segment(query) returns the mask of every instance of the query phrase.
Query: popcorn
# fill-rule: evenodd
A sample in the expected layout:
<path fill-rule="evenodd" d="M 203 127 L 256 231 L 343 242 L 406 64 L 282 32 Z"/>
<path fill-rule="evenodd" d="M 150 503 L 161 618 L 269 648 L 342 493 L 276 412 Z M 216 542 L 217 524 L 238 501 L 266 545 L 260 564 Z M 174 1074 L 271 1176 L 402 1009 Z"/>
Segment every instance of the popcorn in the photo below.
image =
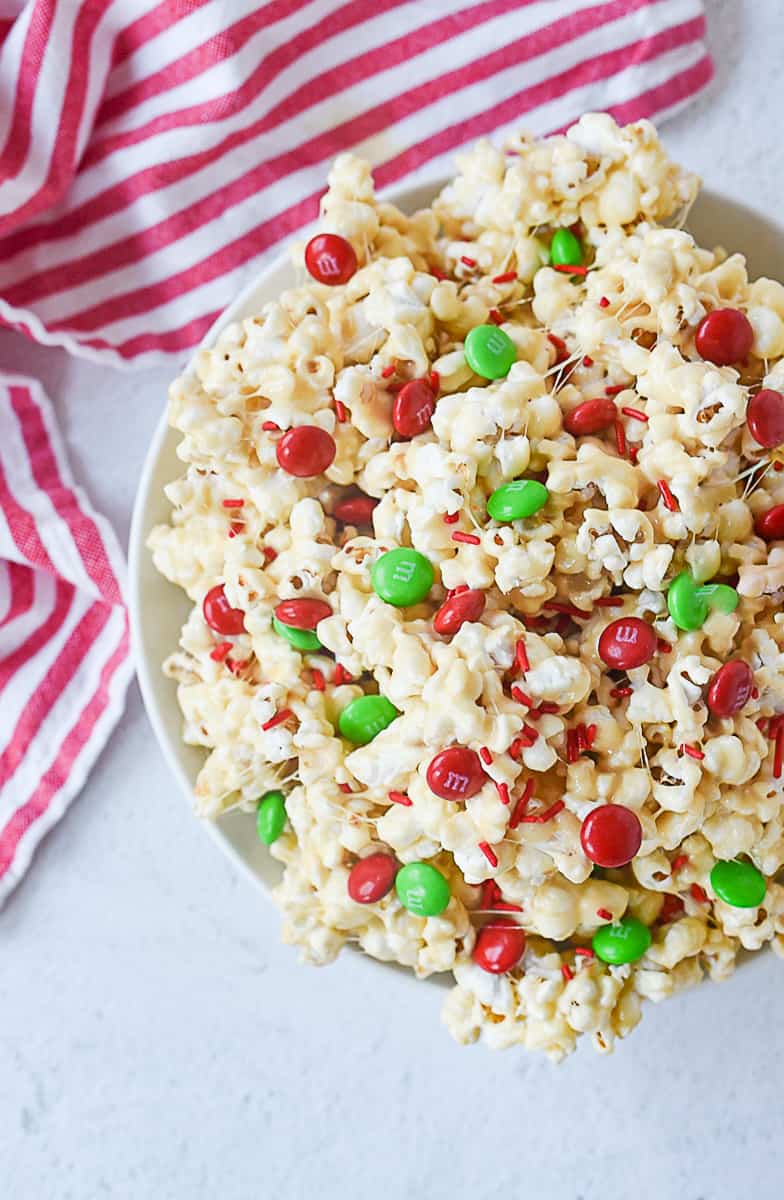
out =
<path fill-rule="evenodd" d="M 287 825 L 269 849 L 283 871 L 274 895 L 283 912 L 283 935 L 309 963 L 329 963 L 347 942 L 416 973 L 453 972 L 443 1017 L 457 1041 L 539 1049 L 558 1061 L 585 1035 L 604 1054 L 640 1020 L 642 997 L 658 1001 L 703 977 L 727 978 L 740 951 L 770 943 L 784 956 L 784 887 L 772 881 L 784 862 L 784 552 L 758 522 L 784 499 L 784 479 L 746 425 L 749 397 L 760 387 L 784 390 L 784 286 L 768 279 L 749 281 L 742 257 L 702 249 L 678 225 L 696 195 L 697 180 L 669 161 L 648 121 L 621 128 L 606 114 L 587 114 L 564 135 L 537 141 L 522 133 L 503 151 L 485 142 L 458 156 L 458 174 L 428 208 L 410 217 L 376 197 L 369 165 L 350 153 L 337 157 L 321 205 L 320 230 L 350 242 L 357 271 L 339 287 L 308 278 L 250 317 L 226 327 L 170 390 L 169 421 L 181 434 L 182 476 L 166 488 L 172 516 L 149 537 L 155 564 L 189 599 L 192 607 L 164 671 L 177 681 L 184 740 L 206 755 L 195 788 L 197 812 L 212 819 L 236 808 L 251 816 L 265 792 L 284 791 Z M 346 884 L 353 864 L 372 853 L 434 866 L 451 896 L 436 914 L 412 912 L 393 888 L 370 904 L 351 899 Z M 383 554 L 400 546 L 418 551 L 433 566 L 433 586 L 415 603 L 388 604 L 374 589 L 373 568 Z M 697 324 L 720 306 L 745 312 L 754 337 L 749 357 L 727 367 L 704 360 L 694 347 Z M 710 611 L 699 629 L 679 629 L 668 607 L 667 588 L 684 571 L 698 588 L 736 580 L 737 608 Z M 583 822 L 603 806 L 639 823 L 639 852 L 606 875 Z M 325 475 L 294 476 L 278 463 L 277 445 L 287 430 L 310 424 L 330 435 L 336 454 Z M 463 351 L 467 334 L 488 321 L 499 325 L 518 353 L 508 375 L 491 381 L 474 374 Z M 500 920 L 515 921 L 526 932 L 522 959 L 495 975 L 472 957 L 478 931 Z M 727 903 L 711 885 L 713 866 L 747 859 L 768 881 L 764 903 L 747 909 Z M 599 652 L 601 633 L 620 616 L 648 622 L 652 656 L 610 668 Z M 392 410 L 402 385 L 427 379 L 437 399 L 430 424 L 411 439 L 396 433 Z M 490 495 L 522 476 L 545 484 L 548 501 L 530 517 L 490 519 Z M 719 667 L 734 658 L 750 665 L 755 689 L 738 710 L 716 712 L 709 691 Z M 474 773 L 472 790 L 434 793 L 427 774 L 436 755 L 456 745 Z M 390 721 L 363 745 L 340 736 L 340 713 L 366 695 Z M 451 590 L 482 591 L 484 607 L 449 635 L 436 633 L 432 620 Z M 610 965 L 592 952 L 620 921 L 643 922 L 637 959 Z M 576 276 L 549 263 L 552 233 L 577 224 L 588 273 Z M 310 630 L 280 628 L 275 606 L 297 598 L 327 601 L 331 613 Z M 243 619 L 227 633 L 202 603 L 215 588 Z M 573 435 L 572 413 L 588 400 L 605 415 L 593 431 Z M 338 505 L 359 492 L 379 503 L 349 524 Z"/>

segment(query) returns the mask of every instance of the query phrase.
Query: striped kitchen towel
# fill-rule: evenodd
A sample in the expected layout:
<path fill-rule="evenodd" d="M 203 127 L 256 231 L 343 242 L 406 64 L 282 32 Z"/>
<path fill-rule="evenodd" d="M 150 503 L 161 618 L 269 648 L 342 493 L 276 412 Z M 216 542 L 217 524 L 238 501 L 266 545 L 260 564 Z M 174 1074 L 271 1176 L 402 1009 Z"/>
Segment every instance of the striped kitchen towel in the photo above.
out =
<path fill-rule="evenodd" d="M 120 586 L 124 568 L 122 553 L 110 525 L 95 513 L 73 482 L 47 399 L 34 381 L 0 374 L 0 904 L 25 870 L 37 842 L 58 819 L 82 783 L 121 712 L 131 672 L 127 617 Z"/>
<path fill-rule="evenodd" d="M 562 129 L 586 110 L 610 110 L 620 122 L 667 116 L 689 100 L 712 76 L 699 0 L 224 0 L 0 0 L 0 322 L 35 339 L 117 366 L 149 363 L 185 353 L 288 235 L 315 216 L 329 160 L 349 147 L 371 159 L 379 186 L 446 171 L 454 150 L 481 137 L 524 125 L 537 134 Z M 0 901 L 23 871 L 37 842 L 75 794 L 120 713 L 129 671 L 126 619 L 120 592 L 122 566 L 115 538 L 72 484 L 45 397 L 33 382 L 0 376 Z"/>

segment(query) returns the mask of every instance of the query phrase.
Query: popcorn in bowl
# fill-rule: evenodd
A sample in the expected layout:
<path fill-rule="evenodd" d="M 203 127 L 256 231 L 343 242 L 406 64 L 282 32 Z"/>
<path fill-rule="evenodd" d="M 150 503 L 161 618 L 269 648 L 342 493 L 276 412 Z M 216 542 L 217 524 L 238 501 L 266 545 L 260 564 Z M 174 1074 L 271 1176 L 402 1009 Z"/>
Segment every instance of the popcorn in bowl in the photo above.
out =
<path fill-rule="evenodd" d="M 293 251 L 303 280 L 253 317 L 226 327 L 171 389 L 169 413 L 186 471 L 166 489 L 173 515 L 149 539 L 157 568 L 194 603 L 165 671 L 177 681 L 186 742 L 206 750 L 196 789 L 197 811 L 210 819 L 240 808 L 284 870 L 277 892 L 285 936 L 309 963 L 329 963 L 347 942 L 423 976 L 452 972 L 444 1019 L 457 1041 L 532 1047 L 560 1060 L 584 1033 L 601 1053 L 637 1025 L 643 997 L 657 1000 L 704 977 L 726 978 L 741 951 L 784 946 L 784 513 L 784 287 L 770 280 L 748 281 L 742 257 L 700 248 L 682 228 L 698 182 L 669 161 L 648 121 L 620 129 L 608 115 L 588 114 L 564 135 L 537 141 L 521 134 L 501 150 L 484 142 L 458 158 L 458 174 L 426 210 L 408 216 L 375 196 L 369 165 L 343 154 L 330 172 L 318 234 Z"/>

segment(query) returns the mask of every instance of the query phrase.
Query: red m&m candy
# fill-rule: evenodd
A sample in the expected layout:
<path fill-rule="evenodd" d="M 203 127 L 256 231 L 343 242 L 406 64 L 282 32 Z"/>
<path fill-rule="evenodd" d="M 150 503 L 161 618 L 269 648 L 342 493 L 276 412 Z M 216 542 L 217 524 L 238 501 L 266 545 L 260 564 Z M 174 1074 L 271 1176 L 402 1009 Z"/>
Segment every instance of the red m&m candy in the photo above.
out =
<path fill-rule="evenodd" d="M 598 653 L 607 666 L 614 669 L 626 670 L 641 666 L 650 661 L 657 649 L 657 637 L 651 625 L 642 619 L 634 617 L 622 617 L 610 623 L 601 634 L 598 645 Z"/>
<path fill-rule="evenodd" d="M 442 751 L 434 757 L 428 767 L 426 777 L 429 788 L 439 797 L 454 801 L 465 800 L 480 791 L 487 778 L 478 755 L 473 749 L 455 745 Z"/>
<path fill-rule="evenodd" d="M 332 515 L 344 524 L 361 525 L 371 524 L 373 511 L 378 503 L 377 499 L 360 494 L 341 499 L 333 506 Z"/>
<path fill-rule="evenodd" d="M 415 379 L 405 384 L 396 395 L 392 412 L 392 419 L 395 430 L 404 438 L 412 438 L 423 432 L 430 426 L 432 416 L 435 409 L 435 393 L 427 380 Z"/>
<path fill-rule="evenodd" d="M 485 608 L 486 600 L 484 593 L 479 590 L 472 589 L 458 594 L 445 601 L 436 613 L 433 620 L 433 626 L 436 633 L 443 635 L 455 634 L 466 621 L 470 622 L 477 621 L 481 616 Z"/>
<path fill-rule="evenodd" d="M 223 585 L 216 585 L 206 593 L 202 605 L 202 609 L 205 622 L 213 630 L 224 635 L 238 635 L 245 631 L 243 610 L 232 608 L 225 594 Z"/>
<path fill-rule="evenodd" d="M 765 512 L 758 514 L 755 520 L 755 532 L 766 541 L 778 540 L 784 538 L 784 504 L 774 506 Z"/>
<path fill-rule="evenodd" d="M 610 427 L 615 421 L 617 417 L 617 408 L 613 400 L 608 398 L 597 398 L 587 400 L 579 404 L 569 413 L 565 415 L 563 422 L 565 430 L 576 437 L 599 433 Z"/>
<path fill-rule="evenodd" d="M 336 443 L 328 432 L 320 427 L 312 425 L 301 425 L 288 430 L 280 439 L 276 448 L 277 461 L 281 468 L 289 474 L 299 477 L 313 477 L 326 471 L 334 460 L 336 452 Z"/>
<path fill-rule="evenodd" d="M 278 621 L 290 627 L 302 630 L 314 630 L 319 622 L 332 615 L 332 609 L 326 601 L 314 598 L 298 598 L 281 601 L 274 610 Z"/>
<path fill-rule="evenodd" d="M 638 852 L 642 841 L 642 829 L 639 819 L 633 811 L 620 805 L 604 804 L 590 811 L 582 823 L 580 838 L 583 850 L 587 858 L 597 865 L 606 868 L 615 868 L 623 866 L 630 862 Z"/>
<path fill-rule="evenodd" d="M 308 243 L 305 250 L 305 265 L 312 277 L 323 284 L 332 285 L 345 284 L 357 270 L 357 258 L 353 246 L 344 238 L 335 234 L 320 234 L 312 238 Z"/>
<path fill-rule="evenodd" d="M 398 869 L 397 861 L 390 855 L 378 852 L 361 859 L 353 866 L 349 874 L 347 885 L 349 895 L 355 902 L 365 904 L 377 902 L 385 896 L 393 887 Z"/>
<path fill-rule="evenodd" d="M 759 445 L 769 449 L 784 444 L 784 395 L 773 389 L 762 389 L 752 396 L 747 406 L 747 425 L 752 436 Z"/>
<path fill-rule="evenodd" d="M 698 324 L 695 336 L 695 344 L 697 351 L 703 359 L 717 365 L 733 365 L 747 356 L 755 339 L 753 329 L 746 315 L 740 310 L 728 308 L 720 308 L 708 313 Z"/>
<path fill-rule="evenodd" d="M 502 974 L 512 970 L 522 960 L 526 947 L 526 936 L 524 930 L 512 920 L 508 918 L 502 918 L 484 926 L 479 932 L 472 953 L 472 960 L 485 971 L 495 974 Z"/>
<path fill-rule="evenodd" d="M 716 716 L 727 717 L 739 712 L 749 700 L 754 684 L 753 673 L 749 665 L 740 660 L 731 660 L 723 665 L 713 676 L 708 689 L 706 700 L 709 710 Z"/>

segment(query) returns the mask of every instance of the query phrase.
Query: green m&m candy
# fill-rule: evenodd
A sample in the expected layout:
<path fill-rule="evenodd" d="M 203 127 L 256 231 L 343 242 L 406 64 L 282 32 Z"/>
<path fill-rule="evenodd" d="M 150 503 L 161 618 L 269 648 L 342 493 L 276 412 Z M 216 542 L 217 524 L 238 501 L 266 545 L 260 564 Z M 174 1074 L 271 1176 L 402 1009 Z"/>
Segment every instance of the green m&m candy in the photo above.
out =
<path fill-rule="evenodd" d="M 711 870 L 710 879 L 711 886 L 716 895 L 727 904 L 739 908 L 751 908 L 759 906 L 763 902 L 766 892 L 766 880 L 759 870 L 749 863 L 735 860 L 717 862 Z"/>
<path fill-rule="evenodd" d="M 350 702 L 340 715 L 338 725 L 341 735 L 353 743 L 360 745 L 367 744 L 400 714 L 390 701 L 381 695 L 361 696 Z"/>
<path fill-rule="evenodd" d="M 498 379 L 506 376 L 517 358 L 517 352 L 515 344 L 505 332 L 492 323 L 474 327 L 467 335 L 464 345 L 464 355 L 468 364 L 476 374 L 488 379 Z"/>
<path fill-rule="evenodd" d="M 273 615 L 272 622 L 273 628 L 276 633 L 284 638 L 296 649 L 302 651 L 315 651 L 320 649 L 322 645 L 313 630 L 300 629 L 284 624 Z"/>
<path fill-rule="evenodd" d="M 678 628 L 687 631 L 692 631 L 702 627 L 712 609 L 729 614 L 735 610 L 739 602 L 739 595 L 733 587 L 721 584 L 697 584 L 689 572 L 684 570 L 670 584 L 667 595 L 668 610 Z"/>
<path fill-rule="evenodd" d="M 553 266 L 560 265 L 583 265 L 583 253 L 581 244 L 578 238 L 567 228 L 561 227 L 554 232 L 550 245 L 550 261 Z"/>
<path fill-rule="evenodd" d="M 396 607 L 405 607 L 417 604 L 427 596 L 434 582 L 434 571 L 431 563 L 422 553 L 410 548 L 398 548 L 383 554 L 373 566 L 371 575 L 373 589 L 382 599 Z"/>
<path fill-rule="evenodd" d="M 281 836 L 287 819 L 284 797 L 282 791 L 274 790 L 266 793 L 262 796 L 258 804 L 256 820 L 257 833 L 260 841 L 266 845 L 271 845 Z"/>
<path fill-rule="evenodd" d="M 425 862 L 414 862 L 403 867 L 398 871 L 395 881 L 395 886 L 398 897 L 403 906 L 416 916 L 429 917 L 439 915 L 448 905 L 450 898 L 450 889 L 448 881 L 438 869 Z"/>
<path fill-rule="evenodd" d="M 549 498 L 549 492 L 543 484 L 534 480 L 515 480 L 501 486 L 492 493 L 487 502 L 487 510 L 491 517 L 498 521 L 508 522 L 532 516 L 544 506 Z"/>
<path fill-rule="evenodd" d="M 606 925 L 597 930 L 592 940 L 593 950 L 599 959 L 612 965 L 619 965 L 636 961 L 643 956 L 650 946 L 652 938 L 649 928 L 636 918 L 629 916 L 623 918 L 620 922 Z"/>

